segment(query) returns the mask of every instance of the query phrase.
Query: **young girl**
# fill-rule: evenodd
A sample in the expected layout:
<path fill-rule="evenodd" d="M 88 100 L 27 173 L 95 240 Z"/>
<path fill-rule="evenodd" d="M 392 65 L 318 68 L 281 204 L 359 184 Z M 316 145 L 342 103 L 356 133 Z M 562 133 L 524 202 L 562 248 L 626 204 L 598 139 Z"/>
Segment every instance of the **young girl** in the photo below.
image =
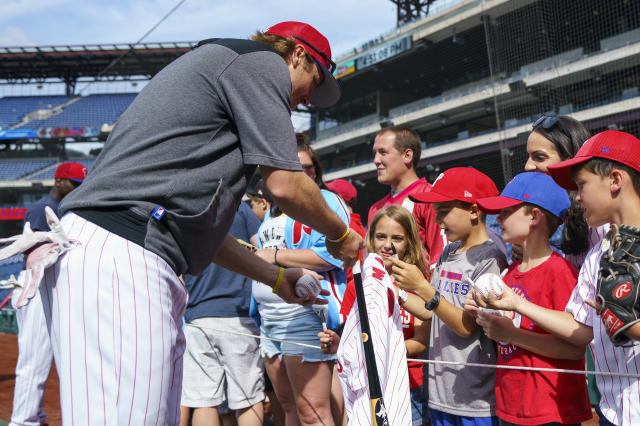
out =
<path fill-rule="evenodd" d="M 382 257 L 387 272 L 391 275 L 392 260 L 394 253 L 405 262 L 417 266 L 423 273 L 427 270 L 426 261 L 420 240 L 417 224 L 411 213 L 400 205 L 390 205 L 377 212 L 370 224 L 369 230 L 366 236 L 367 249 L 368 253 L 376 253 Z M 423 321 L 401 308 L 402 324 L 407 354 L 407 358 L 415 358 L 425 351 L 428 343 L 430 326 L 430 320 Z M 422 362 L 408 362 L 412 415 L 412 425 L 421 425 L 426 423 L 426 412 L 423 408 L 424 400 Z M 339 336 L 329 330 L 318 335 L 322 343 L 323 351 L 330 353 L 337 351 Z M 355 288 L 350 286 L 345 293 L 341 313 L 346 314 L 350 311 L 355 299 Z M 401 305 L 407 296 L 401 289 L 399 300 Z"/>

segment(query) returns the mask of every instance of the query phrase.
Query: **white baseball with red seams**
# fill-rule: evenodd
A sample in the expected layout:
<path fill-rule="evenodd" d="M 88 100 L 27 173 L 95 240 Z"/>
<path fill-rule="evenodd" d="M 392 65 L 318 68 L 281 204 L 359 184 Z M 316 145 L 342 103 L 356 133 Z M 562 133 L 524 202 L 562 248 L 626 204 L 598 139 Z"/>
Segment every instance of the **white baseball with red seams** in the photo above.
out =
<path fill-rule="evenodd" d="M 503 282 L 499 275 L 492 273 L 488 273 L 482 275 L 477 278 L 473 284 L 474 290 L 479 294 L 486 300 L 489 298 L 489 293 L 492 292 L 498 297 L 502 296 L 503 290 Z"/>
<path fill-rule="evenodd" d="M 306 298 L 308 296 L 315 298 L 319 294 L 321 290 L 321 285 L 319 281 L 315 276 L 306 274 L 308 275 L 302 275 L 297 281 L 295 287 L 295 293 L 298 297 L 302 298 Z"/>

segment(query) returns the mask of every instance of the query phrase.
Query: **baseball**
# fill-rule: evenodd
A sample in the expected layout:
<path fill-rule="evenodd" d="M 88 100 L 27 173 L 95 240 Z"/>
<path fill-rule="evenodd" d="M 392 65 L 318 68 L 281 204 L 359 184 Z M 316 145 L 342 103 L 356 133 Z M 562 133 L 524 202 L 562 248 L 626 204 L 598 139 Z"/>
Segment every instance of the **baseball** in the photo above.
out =
<path fill-rule="evenodd" d="M 474 285 L 474 290 L 482 296 L 486 301 L 489 297 L 489 292 L 492 291 L 499 298 L 502 294 L 503 290 L 502 288 L 503 282 L 499 275 L 492 273 L 488 273 L 482 275 L 475 280 Z"/>
<path fill-rule="evenodd" d="M 315 298 L 319 294 L 321 290 L 321 285 L 319 281 L 315 276 L 311 275 L 302 275 L 297 281 L 295 285 L 295 293 L 298 297 L 302 298 L 306 298 L 308 296 L 311 298 Z"/>

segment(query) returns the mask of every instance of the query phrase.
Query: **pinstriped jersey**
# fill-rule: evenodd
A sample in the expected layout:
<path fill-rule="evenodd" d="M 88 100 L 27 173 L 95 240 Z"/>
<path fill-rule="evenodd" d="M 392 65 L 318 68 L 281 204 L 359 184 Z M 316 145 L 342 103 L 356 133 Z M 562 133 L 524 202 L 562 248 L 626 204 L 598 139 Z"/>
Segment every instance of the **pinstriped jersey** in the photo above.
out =
<path fill-rule="evenodd" d="M 604 238 L 601 243 L 593 247 L 589 252 L 580 271 L 578 281 L 565 310 L 573 315 L 576 321 L 593 328 L 593 339 L 589 345 L 595 362 L 595 370 L 615 373 L 640 374 L 640 342 L 635 341 L 631 346 L 614 346 L 608 336 L 600 317 L 593 308 L 586 304 L 585 300 L 596 300 L 597 281 L 600 259 L 608 241 Z M 627 426 L 640 424 L 640 379 L 625 377 L 596 375 L 596 381 L 598 389 L 601 394 L 600 408 L 605 417 L 614 424 Z"/>
<path fill-rule="evenodd" d="M 390 425 L 401 426 L 412 424 L 406 355 L 400 310 L 392 283 L 379 256 L 374 254 L 369 254 L 362 268 L 363 288 L 378 372 L 385 406 Z M 345 407 L 350 425 L 372 425 L 369 387 L 364 350 L 362 339 L 358 306 L 354 304 L 346 321 L 338 352 L 338 371 L 345 401 Z"/>

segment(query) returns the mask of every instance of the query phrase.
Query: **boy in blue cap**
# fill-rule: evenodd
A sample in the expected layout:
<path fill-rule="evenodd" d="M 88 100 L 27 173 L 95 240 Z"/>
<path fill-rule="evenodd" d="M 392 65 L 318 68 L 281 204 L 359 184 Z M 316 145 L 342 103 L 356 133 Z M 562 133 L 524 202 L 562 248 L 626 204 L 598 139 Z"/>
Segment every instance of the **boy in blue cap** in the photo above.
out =
<path fill-rule="evenodd" d="M 523 258 L 510 266 L 504 278 L 505 284 L 518 295 L 538 305 L 555 310 L 564 310 L 576 284 L 578 274 L 573 265 L 551 249 L 549 239 L 565 217 L 570 201 L 566 191 L 557 185 L 550 176 L 540 173 L 530 173 L 518 174 L 504 189 L 500 196 L 480 199 L 477 202 L 481 209 L 490 214 L 497 214 L 504 241 L 523 246 Z M 534 372 L 516 369 L 497 369 L 495 382 L 496 414 L 506 424 L 545 424 L 549 423 L 576 424 L 592 417 L 585 380 L 583 376 L 553 372 Z M 560 369 L 585 370 L 584 355 L 587 347 L 574 345 L 548 333 L 533 321 L 515 312 L 510 312 L 505 316 L 479 312 L 477 320 L 488 336 L 497 342 L 498 365 Z M 473 312 L 473 302 L 467 305 Z"/>

